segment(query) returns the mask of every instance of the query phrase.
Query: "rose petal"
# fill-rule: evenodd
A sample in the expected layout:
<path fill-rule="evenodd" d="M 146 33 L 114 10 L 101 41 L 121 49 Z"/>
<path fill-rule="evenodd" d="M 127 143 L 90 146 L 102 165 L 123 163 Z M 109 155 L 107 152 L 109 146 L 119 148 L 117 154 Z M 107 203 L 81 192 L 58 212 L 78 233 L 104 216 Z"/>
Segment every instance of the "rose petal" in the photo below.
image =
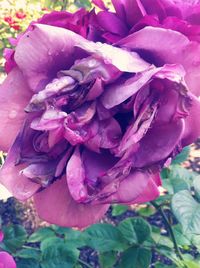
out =
<path fill-rule="evenodd" d="M 195 141 L 200 135 L 200 126 L 199 122 L 200 114 L 200 100 L 194 96 L 191 95 L 192 101 L 192 105 L 189 111 L 189 115 L 185 120 L 185 129 L 183 135 L 183 142 L 182 140 L 183 147 L 188 145 Z"/>
<path fill-rule="evenodd" d="M 152 126 L 142 140 L 141 139 L 139 150 L 136 152 L 134 166 L 137 167 L 142 167 L 147 166 L 164 159 L 170 155 L 180 141 L 184 130 L 185 124 L 183 119 L 182 119 L 163 125 L 158 125 Z"/>
<path fill-rule="evenodd" d="M 78 53 L 74 53 L 76 48 L 74 46 L 76 42 L 81 42 L 82 37 L 68 30 L 62 28 L 46 25 L 39 24 L 35 24 L 21 38 L 16 48 L 15 59 L 18 65 L 28 79 L 30 87 L 35 91 L 38 91 L 44 88 L 51 79 L 56 77 L 56 74 L 59 70 L 69 68 L 79 56 Z"/>
<path fill-rule="evenodd" d="M 19 70 L 16 68 L 11 71 L 2 85 L 0 85 L 0 97 L 1 117 L 0 140 L 0 146 L 2 151 L 7 151 L 14 141 L 19 131 L 24 119 L 26 115 L 24 109 L 31 97 L 31 92 L 22 74 Z"/>
<path fill-rule="evenodd" d="M 85 39 L 77 34 L 65 29 L 47 25 L 35 24 L 20 40 L 17 46 L 15 54 L 15 60 L 29 82 L 30 87 L 35 91 L 39 91 L 45 87 L 48 82 L 54 78 L 59 70 L 65 69 L 65 70 L 72 66 L 72 65 L 76 59 L 80 59 L 84 54 L 83 50 L 90 53 L 117 67 L 120 71 L 135 72 L 143 71 L 150 65 L 140 58 L 138 54 L 134 52 L 129 52 L 110 45 L 98 43 L 94 43 Z M 78 51 L 78 47 L 82 49 L 83 51 Z"/>
<path fill-rule="evenodd" d="M 67 227 L 74 227 L 83 228 L 96 222 L 104 215 L 110 205 L 96 205 L 98 206 L 93 205 L 79 204 L 73 200 L 70 194 L 67 185 L 66 177 L 62 177 L 62 179 L 58 180 L 51 185 L 47 188 L 34 196 L 34 200 L 36 207 L 38 213 L 41 218 L 51 223 Z"/>
<path fill-rule="evenodd" d="M 159 192 L 158 186 L 161 186 L 159 185 L 161 184 L 157 185 L 154 178 L 155 177 L 157 176 L 155 175 L 151 175 L 151 177 L 149 179 L 147 186 L 144 190 L 134 201 L 134 203 L 143 203 L 151 201 L 157 198 L 158 198 L 160 193 Z"/>
<path fill-rule="evenodd" d="M 4 234 L 1 230 L 0 233 L 0 241 L 1 243 L 4 238 Z"/>
<path fill-rule="evenodd" d="M 87 188 L 84 183 L 85 183 L 85 179 L 86 175 L 85 176 L 85 171 L 81 157 L 80 152 L 78 147 L 76 147 L 74 152 L 67 164 L 66 171 L 66 175 L 67 183 L 70 194 L 75 201 L 80 202 L 84 201 L 88 196 L 87 189 Z"/>
<path fill-rule="evenodd" d="M 121 18 L 126 20 L 129 25 L 129 26 L 133 26 L 138 20 L 142 18 L 142 16 L 146 14 L 145 10 L 144 9 L 139 0 L 112 0 L 112 2 L 116 11 L 117 15 Z"/>
<path fill-rule="evenodd" d="M 142 56 L 143 54 L 142 50 L 148 51 L 152 53 L 151 58 L 155 63 L 161 65 L 164 63 L 169 63 L 182 64 L 186 72 L 185 80 L 190 89 L 196 96 L 200 95 L 199 81 L 200 77 L 200 62 L 199 58 L 200 48 L 200 44 L 196 42 L 191 42 L 187 37 L 180 33 L 169 29 L 165 29 L 153 27 L 145 27 L 145 28 L 119 41 L 117 44 L 118 45 L 131 49 L 140 50 Z"/>
<path fill-rule="evenodd" d="M 139 202 L 146 202 L 156 198 L 159 194 L 158 190 L 156 185 L 152 179 L 150 174 L 142 172 L 131 172 L 127 177 L 120 182 L 114 180 L 103 189 L 100 193 L 100 200 L 96 200 L 92 203 L 98 204 L 98 203 L 102 204 L 111 203 L 131 204 Z M 106 197 L 107 193 L 109 195 L 107 198 L 103 198 L 104 194 Z M 151 186 L 151 189 L 146 188 Z M 143 193 L 146 193 L 147 195 L 143 195 Z M 148 191 L 152 189 L 152 192 Z"/>
<path fill-rule="evenodd" d="M 15 197 L 20 200 L 25 200 L 32 196 L 40 187 L 40 185 L 35 183 L 31 181 L 21 173 L 21 170 L 25 168 L 26 167 L 24 164 L 16 165 L 18 154 L 19 147 L 18 143 L 21 141 L 16 140 L 14 144 L 11 148 L 9 152 L 5 162 L 3 166 L 0 170 L 0 183 L 2 183 L 13 195 Z"/>
<path fill-rule="evenodd" d="M 128 32 L 128 30 L 126 26 L 114 13 L 103 11 L 102 11 L 97 14 L 97 20 L 99 25 L 106 31 L 110 32 L 114 34 L 121 35 L 122 37 L 126 35 Z"/>
<path fill-rule="evenodd" d="M 1 252 L 0 253 L 0 267 L 5 268 L 17 268 L 16 264 L 13 258 L 9 253 L 3 251 Z"/>

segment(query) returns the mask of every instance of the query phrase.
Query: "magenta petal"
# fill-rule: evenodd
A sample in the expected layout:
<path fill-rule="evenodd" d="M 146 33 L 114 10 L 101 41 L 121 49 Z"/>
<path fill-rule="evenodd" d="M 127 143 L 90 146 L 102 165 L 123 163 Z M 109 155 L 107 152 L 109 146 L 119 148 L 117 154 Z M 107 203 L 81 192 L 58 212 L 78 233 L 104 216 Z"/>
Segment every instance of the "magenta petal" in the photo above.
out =
<path fill-rule="evenodd" d="M 2 85 L 0 85 L 0 97 L 1 117 L 0 140 L 0 150 L 7 151 L 14 141 L 19 131 L 26 114 L 25 115 L 24 109 L 31 97 L 31 92 L 22 74 L 19 70 L 15 68 L 11 71 Z"/>
<path fill-rule="evenodd" d="M 191 96 L 192 100 L 192 106 L 189 111 L 189 115 L 185 120 L 185 129 L 183 135 L 182 142 L 183 146 L 186 146 L 190 144 L 196 140 L 200 135 L 200 125 L 199 121 L 200 115 L 200 100 L 194 96 Z"/>
<path fill-rule="evenodd" d="M 147 186 L 144 190 L 134 201 L 134 203 L 143 203 L 151 201 L 157 198 L 158 196 L 159 198 L 159 192 L 158 187 L 155 181 L 154 180 L 154 176 L 156 175 L 152 175 L 149 179 Z"/>
<path fill-rule="evenodd" d="M 116 182 L 114 181 L 107 185 L 100 193 L 102 196 L 110 192 L 111 193 L 113 192 L 108 198 L 100 200 L 101 201 L 96 201 L 96 203 L 116 203 L 131 204 L 141 202 L 146 202 L 156 198 L 159 194 L 156 183 L 152 180 L 152 175 L 142 172 L 131 172 L 128 176 L 120 182 Z M 147 195 L 143 195 L 143 193 L 146 193 Z M 119 185 L 117 189 L 117 187 L 118 183 Z M 150 189 L 147 188 L 150 187 Z"/>
<path fill-rule="evenodd" d="M 164 159 L 169 156 L 176 147 L 181 140 L 181 138 L 183 134 L 185 126 L 185 124 L 183 120 L 178 120 L 164 125 L 156 125 L 151 128 L 140 142 L 140 146 L 136 154 L 135 155 L 135 161 L 134 165 L 137 167 L 142 167 L 147 166 Z"/>
<path fill-rule="evenodd" d="M 27 79 L 31 88 L 36 91 L 42 90 L 51 79 L 55 77 L 58 71 L 64 69 L 71 67 L 75 60 L 82 57 L 80 55 L 85 55 L 84 51 L 94 55 L 104 60 L 107 64 L 109 63 L 117 67 L 120 71 L 135 72 L 143 71 L 150 65 L 137 55 L 137 53 L 124 50 L 110 45 L 90 42 L 77 34 L 66 29 L 51 26 L 47 25 L 35 24 L 20 40 L 17 46 L 15 54 L 15 60 Z M 78 52 L 78 47 L 84 50 Z"/>
<path fill-rule="evenodd" d="M 121 40 L 117 44 L 123 47 L 126 47 L 130 49 L 142 49 L 146 50 L 151 51 L 158 57 L 162 59 L 167 63 L 179 63 L 182 51 L 189 43 L 189 39 L 182 34 L 173 30 L 147 26 L 141 30 L 132 34 Z"/>
<path fill-rule="evenodd" d="M 145 27 L 145 28 L 119 41 L 117 45 L 131 49 L 150 51 L 156 62 L 160 64 L 169 63 L 182 64 L 186 72 L 185 80 L 189 88 L 196 96 L 200 95 L 199 83 L 200 75 L 200 63 L 199 59 L 200 49 L 200 44 L 196 42 L 191 42 L 187 37 L 180 33 L 169 29 L 165 29 L 153 27 Z"/>
<path fill-rule="evenodd" d="M 40 187 L 40 185 L 35 183 L 31 181 L 20 172 L 26 167 L 26 166 L 22 164 L 18 165 L 15 165 L 17 160 L 18 154 L 18 146 L 17 141 L 16 141 L 8 153 L 8 155 L 4 164 L 0 170 L 0 183 L 2 183 L 13 195 L 15 197 L 20 200 L 25 200 L 32 196 Z"/>
<path fill-rule="evenodd" d="M 112 0 L 112 2 L 115 8 L 116 12 L 119 17 L 123 19 L 125 18 L 127 22 L 130 26 L 133 26 L 138 20 L 142 18 L 143 15 L 145 15 L 145 11 L 139 0 Z"/>
<path fill-rule="evenodd" d="M 42 89 L 46 86 L 47 82 L 56 76 L 57 71 L 68 68 L 73 64 L 78 55 L 77 56 L 74 54 L 75 50 L 74 46 L 76 42 L 81 42 L 82 37 L 68 30 L 62 28 L 46 25 L 39 24 L 35 24 L 27 33 L 22 36 L 16 48 L 15 57 L 16 62 L 27 78 L 30 86 L 34 91 L 38 91 Z"/>
<path fill-rule="evenodd" d="M 106 173 L 107 169 L 108 170 L 116 163 L 117 159 L 113 157 L 110 153 L 106 152 L 99 154 L 92 152 L 89 150 L 84 150 L 82 156 L 86 174 L 86 178 L 90 181 L 92 181 L 93 179 L 94 183 L 97 179 L 99 177 Z"/>
<path fill-rule="evenodd" d="M 4 238 L 4 234 L 0 229 L 0 241 L 1 243 Z"/>
<path fill-rule="evenodd" d="M 133 95 L 147 83 L 156 72 L 158 72 L 158 69 L 154 68 L 150 68 L 149 70 L 139 73 L 125 81 L 122 80 L 121 82 L 118 81 L 107 87 L 101 98 L 102 104 L 108 109 L 112 108 L 115 106 L 120 104 L 126 100 Z"/>
<path fill-rule="evenodd" d="M 72 197 L 75 201 L 80 202 L 84 201 L 88 196 L 87 189 L 86 185 L 84 184 L 85 180 L 85 170 L 82 161 L 79 149 L 77 146 L 73 154 L 67 164 L 66 173 L 66 177 L 69 191 Z"/>
<path fill-rule="evenodd" d="M 110 32 L 111 33 L 123 36 L 128 33 L 128 30 L 126 26 L 115 14 L 110 12 L 102 11 L 103 12 L 99 12 L 97 15 L 98 24 L 106 31 Z"/>
<path fill-rule="evenodd" d="M 67 184 L 66 178 L 62 176 L 62 179 L 58 180 L 51 185 L 47 188 L 39 193 L 35 195 L 34 199 L 37 211 L 40 217 L 48 222 L 62 226 L 69 227 L 74 227 L 83 228 L 88 226 L 98 221 L 105 213 L 110 205 L 94 205 L 78 204 L 71 196 L 68 189 Z"/>
<path fill-rule="evenodd" d="M 16 264 L 13 258 L 9 253 L 3 251 L 1 252 L 0 253 L 0 267 L 3 268 L 17 268 Z"/>

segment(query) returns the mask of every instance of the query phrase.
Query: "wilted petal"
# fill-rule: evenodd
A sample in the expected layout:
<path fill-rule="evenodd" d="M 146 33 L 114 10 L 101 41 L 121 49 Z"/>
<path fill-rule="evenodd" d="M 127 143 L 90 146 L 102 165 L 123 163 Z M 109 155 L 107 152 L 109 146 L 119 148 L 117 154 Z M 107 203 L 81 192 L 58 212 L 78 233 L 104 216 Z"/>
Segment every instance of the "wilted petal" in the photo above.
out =
<path fill-rule="evenodd" d="M 49 222 L 62 226 L 83 228 L 96 222 L 103 216 L 108 209 L 109 205 L 96 205 L 98 206 L 93 205 L 79 204 L 75 201 L 74 201 L 69 192 L 66 179 L 65 177 L 62 177 L 47 188 L 34 196 L 34 199 L 38 214 L 43 219 Z"/>
<path fill-rule="evenodd" d="M 151 175 L 149 173 L 134 171 L 136 172 L 131 172 L 128 176 L 121 181 L 117 180 L 114 180 L 103 189 L 95 200 L 94 202 L 95 204 L 102 203 L 102 204 L 111 203 L 131 204 L 139 202 L 146 202 L 156 198 L 159 194 L 156 184 L 152 181 Z M 149 192 L 147 188 L 149 185 L 153 191 L 154 192 L 150 193 Z M 146 196 L 142 194 L 146 192 L 147 193 L 148 191 L 148 196 Z"/>
<path fill-rule="evenodd" d="M 21 72 L 16 68 L 11 71 L 2 85 L 0 85 L 0 96 L 1 118 L 0 141 L 1 150 L 7 151 L 14 141 L 26 116 L 24 109 L 31 97 L 31 92 Z"/>

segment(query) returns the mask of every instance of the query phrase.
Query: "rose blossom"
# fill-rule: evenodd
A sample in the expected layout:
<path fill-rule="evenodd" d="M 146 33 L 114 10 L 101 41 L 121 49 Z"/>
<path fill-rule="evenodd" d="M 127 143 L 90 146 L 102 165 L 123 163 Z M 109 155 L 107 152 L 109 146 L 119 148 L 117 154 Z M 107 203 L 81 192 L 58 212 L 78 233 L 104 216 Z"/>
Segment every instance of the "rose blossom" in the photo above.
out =
<path fill-rule="evenodd" d="M 5 268 L 15 268 L 17 267 L 15 262 L 12 256 L 8 253 L 4 251 L 0 251 L 0 267 Z M 1 230 L 0 232 L 0 243 L 3 240 L 4 236 L 3 232 Z"/>
<path fill-rule="evenodd" d="M 112 203 L 129 204 L 146 202 L 154 199 L 159 195 L 158 186 L 161 184 L 159 174 L 163 166 L 186 146 L 194 141 L 199 136 L 200 130 L 199 122 L 200 106 L 197 96 L 199 92 L 198 84 L 200 73 L 199 43 L 198 38 L 194 40 L 178 29 L 167 29 L 174 25 L 169 20 L 188 23 L 187 14 L 193 15 L 191 6 L 181 3 L 175 6 L 172 0 L 154 1 L 155 5 L 151 5 L 152 1 L 112 0 L 116 12 L 110 12 L 100 0 L 94 1 L 103 11 L 98 13 L 88 12 L 82 9 L 73 14 L 66 12 L 54 12 L 41 18 L 37 23 L 32 23 L 24 34 L 15 41 L 15 51 L 5 52 L 9 74 L 1 87 L 1 129 L 0 134 L 1 148 L 9 153 L 0 173 L 0 180 L 12 193 L 17 199 L 24 200 L 33 196 L 36 208 L 41 218 L 58 225 L 67 226 L 85 227 L 100 219 Z"/>

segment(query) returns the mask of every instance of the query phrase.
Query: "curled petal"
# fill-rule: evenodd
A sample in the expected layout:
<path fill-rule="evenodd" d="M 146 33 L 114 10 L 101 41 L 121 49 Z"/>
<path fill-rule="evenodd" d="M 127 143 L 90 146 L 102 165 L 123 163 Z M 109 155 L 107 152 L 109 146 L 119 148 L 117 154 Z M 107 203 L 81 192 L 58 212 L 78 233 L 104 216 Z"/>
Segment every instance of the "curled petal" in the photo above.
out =
<path fill-rule="evenodd" d="M 190 89 L 196 96 L 200 95 L 199 85 L 200 73 L 200 63 L 199 58 L 200 48 L 200 44 L 196 42 L 191 42 L 187 37 L 180 33 L 169 29 L 165 29 L 153 27 L 145 27 L 145 28 L 121 40 L 116 44 L 127 48 L 141 51 L 141 56 L 146 50 L 150 52 L 151 61 L 158 65 L 162 65 L 164 63 L 172 63 L 179 64 L 183 65 L 186 73 L 185 80 Z"/>
<path fill-rule="evenodd" d="M 98 221 L 105 213 L 110 205 L 102 205 L 78 204 L 71 196 L 68 189 L 66 178 L 62 177 L 47 188 L 34 196 L 34 200 L 39 216 L 43 219 L 49 222 L 62 226 L 83 228 L 88 226 Z"/>

